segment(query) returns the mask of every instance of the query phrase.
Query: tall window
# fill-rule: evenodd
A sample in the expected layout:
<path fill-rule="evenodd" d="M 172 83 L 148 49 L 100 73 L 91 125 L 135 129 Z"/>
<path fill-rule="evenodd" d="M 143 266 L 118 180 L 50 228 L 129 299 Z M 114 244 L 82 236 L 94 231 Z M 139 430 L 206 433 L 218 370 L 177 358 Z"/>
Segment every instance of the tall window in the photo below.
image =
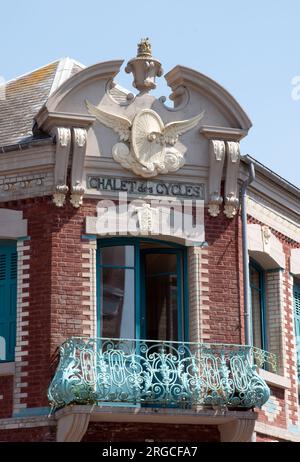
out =
<path fill-rule="evenodd" d="M 0 361 L 13 361 L 14 357 L 16 336 L 16 306 L 17 284 L 17 258 L 16 245 L 14 241 L 0 241 Z"/>
<path fill-rule="evenodd" d="M 187 325 L 186 256 L 184 247 L 157 241 L 128 238 L 123 240 L 110 239 L 100 240 L 98 244 L 97 265 L 98 336 L 108 338 L 126 338 L 130 339 L 141 338 L 152 340 L 168 340 L 179 341 L 187 339 Z"/>
<path fill-rule="evenodd" d="M 253 345 L 257 347 L 262 349 L 267 350 L 267 338 L 265 304 L 265 295 L 264 272 L 262 268 L 255 261 L 250 261 L 250 285 L 251 291 L 252 325 L 252 329 Z"/>
<path fill-rule="evenodd" d="M 297 357 L 298 375 L 298 379 L 300 382 L 300 282 L 295 280 L 294 285 L 294 307 L 295 327 L 296 345 Z"/>

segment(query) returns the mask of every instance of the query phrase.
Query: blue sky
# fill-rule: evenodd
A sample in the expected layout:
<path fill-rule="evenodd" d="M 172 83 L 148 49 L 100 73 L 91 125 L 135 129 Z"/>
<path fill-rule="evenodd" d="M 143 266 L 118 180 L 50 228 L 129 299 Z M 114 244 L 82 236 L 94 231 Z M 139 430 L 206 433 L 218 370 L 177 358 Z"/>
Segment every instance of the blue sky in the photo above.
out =
<path fill-rule="evenodd" d="M 0 74 L 7 80 L 37 68 L 60 57 L 69 56 L 87 65 L 102 61 L 118 58 L 127 60 L 135 56 L 137 42 L 143 37 L 150 36 L 154 56 L 162 61 L 165 73 L 177 64 L 194 68 L 214 79 L 228 90 L 238 101 L 252 120 L 253 126 L 248 136 L 242 143 L 242 153 L 251 155 L 300 188 L 300 101 L 292 98 L 292 79 L 300 74 L 300 0 L 252 0 L 247 2 L 240 0 L 197 0 L 173 1 L 165 0 L 137 1 L 67 0 L 12 0 L 5 2 L 1 0 L 1 57 Z M 130 88 L 131 78 L 124 73 L 117 79 L 120 84 Z M 166 94 L 167 87 L 160 82 L 156 95 Z"/>

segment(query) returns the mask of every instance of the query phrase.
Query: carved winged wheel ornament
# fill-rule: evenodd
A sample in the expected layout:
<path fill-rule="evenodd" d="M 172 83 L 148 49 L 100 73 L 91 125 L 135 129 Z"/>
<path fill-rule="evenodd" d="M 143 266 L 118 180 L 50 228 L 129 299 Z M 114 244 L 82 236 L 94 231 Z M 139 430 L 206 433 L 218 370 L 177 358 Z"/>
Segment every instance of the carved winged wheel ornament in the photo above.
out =
<path fill-rule="evenodd" d="M 89 113 L 95 116 L 97 120 L 107 127 L 113 129 L 120 137 L 120 142 L 114 145 L 112 149 L 113 158 L 125 168 L 133 171 L 134 173 L 143 177 L 153 177 L 159 174 L 164 174 L 176 171 L 184 165 L 185 161 L 184 156 L 175 146 L 179 138 L 179 136 L 195 127 L 203 117 L 204 111 L 200 114 L 188 120 L 178 121 L 172 122 L 165 125 L 159 115 L 154 111 L 150 109 L 145 109 L 136 114 L 132 121 L 125 117 L 106 112 L 87 101 L 86 102 Z"/>

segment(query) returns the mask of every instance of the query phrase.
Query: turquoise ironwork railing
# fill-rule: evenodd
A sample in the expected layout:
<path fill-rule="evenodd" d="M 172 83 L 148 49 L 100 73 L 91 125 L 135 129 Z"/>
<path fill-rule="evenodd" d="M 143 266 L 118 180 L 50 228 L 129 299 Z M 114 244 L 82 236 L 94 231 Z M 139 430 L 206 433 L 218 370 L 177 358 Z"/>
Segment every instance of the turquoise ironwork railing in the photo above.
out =
<path fill-rule="evenodd" d="M 260 407 L 269 399 L 270 391 L 264 380 L 257 374 L 255 362 L 261 368 L 266 361 L 275 367 L 275 356 L 250 346 L 217 344 L 119 339 L 97 339 L 73 337 L 66 341 L 60 348 L 60 362 L 48 391 L 48 398 L 53 407 L 60 407 L 73 403 L 83 404 L 90 403 L 122 403 L 158 405 L 188 408 L 195 405 L 236 407 L 245 408 Z"/>

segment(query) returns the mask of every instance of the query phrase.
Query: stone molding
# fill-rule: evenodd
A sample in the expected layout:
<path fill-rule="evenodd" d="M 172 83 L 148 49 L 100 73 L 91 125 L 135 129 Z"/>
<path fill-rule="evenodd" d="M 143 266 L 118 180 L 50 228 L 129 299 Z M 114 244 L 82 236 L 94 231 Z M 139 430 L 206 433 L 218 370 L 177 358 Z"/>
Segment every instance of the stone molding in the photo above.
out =
<path fill-rule="evenodd" d="M 87 130 L 84 128 L 76 128 L 56 127 L 52 132 L 56 139 L 56 154 L 55 161 L 54 184 L 53 202 L 58 207 L 63 207 L 65 202 L 66 196 L 69 190 L 67 183 L 67 178 L 68 168 L 70 163 L 71 145 L 73 146 L 73 151 L 71 161 L 71 197 L 70 202 L 75 208 L 79 208 L 82 204 L 82 201 L 85 190 L 83 183 L 85 157 L 86 153 L 87 137 Z"/>
<path fill-rule="evenodd" d="M 0 224 L 1 222 L 0 231 L 0 239 L 15 239 L 27 236 L 27 219 L 23 219 L 23 212 L 14 210 L 6 209 L 0 209 Z"/>
<path fill-rule="evenodd" d="M 268 269 L 285 268 L 285 256 L 282 244 L 272 232 L 269 227 L 265 225 L 253 224 L 247 224 L 248 239 L 248 243 L 249 255 L 253 257 L 264 269 Z"/>
<path fill-rule="evenodd" d="M 181 86 L 194 89 L 198 92 L 203 93 L 210 99 L 217 103 L 219 107 L 223 108 L 227 115 L 231 120 L 233 127 L 239 127 L 247 133 L 252 125 L 250 119 L 235 99 L 221 86 L 215 81 L 193 69 L 181 65 L 177 65 L 164 76 L 166 78 L 168 86 L 172 88 L 173 93 L 179 85 Z"/>
<path fill-rule="evenodd" d="M 0 419 L 0 430 L 10 430 L 26 428 L 36 428 L 40 427 L 57 426 L 53 416 L 45 415 L 41 415 L 39 416 L 32 416 L 16 417 Z"/>
<path fill-rule="evenodd" d="M 238 195 L 237 190 L 240 159 L 240 151 L 239 142 L 228 141 L 226 142 L 227 162 L 226 174 L 225 187 L 225 199 L 224 214 L 229 218 L 233 218 L 236 214 L 238 209 L 239 203 Z"/>
<path fill-rule="evenodd" d="M 221 441 L 236 442 L 242 442 L 251 441 L 257 413 L 250 411 L 231 411 L 218 409 L 214 410 L 199 408 L 191 410 L 161 408 L 160 410 L 149 408 L 123 407 L 122 406 L 112 407 L 107 406 L 71 405 L 64 408 L 56 412 L 55 417 L 58 423 L 57 428 L 57 441 L 62 442 L 77 442 L 81 441 L 87 429 L 90 422 L 131 422 L 142 423 L 146 422 L 153 423 L 163 423 L 202 425 L 218 425 L 221 437 Z"/>
<path fill-rule="evenodd" d="M 15 373 L 15 362 L 11 362 L 7 363 L 1 363 L 0 366 L 0 377 L 7 376 L 13 376 Z"/>
<path fill-rule="evenodd" d="M 57 442 L 80 442 L 86 432 L 90 419 L 90 415 L 85 413 L 70 413 L 59 418 L 57 428 Z"/>
<path fill-rule="evenodd" d="M 29 253 L 30 249 L 30 240 L 20 240 L 17 244 L 18 263 L 17 276 L 17 296 L 16 319 L 16 336 L 15 359 L 15 368 L 13 394 L 13 412 L 16 413 L 27 407 L 28 389 L 28 384 L 27 380 L 28 372 L 26 369 L 28 365 L 28 359 L 29 351 L 28 347 L 29 325 L 29 300 L 28 302 L 30 291 L 30 257 Z"/>
<path fill-rule="evenodd" d="M 271 208 L 272 206 L 265 205 L 262 199 L 254 197 L 251 193 L 251 197 L 247 196 L 247 213 L 254 218 L 258 220 L 296 242 L 300 243 L 300 225 L 293 222 L 278 211 L 275 206 Z"/>
<path fill-rule="evenodd" d="M 36 116 L 36 120 L 40 128 L 43 128 L 47 122 L 48 114 L 57 112 L 59 105 L 65 97 L 83 84 L 90 80 L 92 81 L 96 79 L 103 80 L 110 80 L 118 74 L 123 63 L 123 60 L 110 60 L 112 61 L 102 62 L 88 67 L 79 72 L 64 82 L 48 99 L 46 103 Z"/>
<path fill-rule="evenodd" d="M 255 419 L 238 419 L 233 422 L 228 423 L 224 424 L 218 426 L 220 433 L 220 442 L 250 442 L 254 431 L 255 423 Z"/>
<path fill-rule="evenodd" d="M 298 249 L 291 249 L 290 267 L 290 271 L 295 277 L 300 278 L 300 248 L 296 248 Z"/>
<path fill-rule="evenodd" d="M 215 140 L 234 141 L 238 142 L 239 141 L 247 135 L 247 130 L 238 129 L 236 128 L 220 127 L 203 125 L 200 129 L 200 133 L 204 135 L 203 136 L 209 140 Z"/>
<path fill-rule="evenodd" d="M 209 212 L 211 216 L 216 217 L 220 214 L 220 207 L 223 201 L 221 194 L 221 182 L 223 169 L 225 158 L 225 145 L 224 141 L 218 140 L 210 140 L 209 145 L 209 164 L 210 162 L 209 173 L 208 194 L 209 200 Z"/>
<path fill-rule="evenodd" d="M 83 309 L 82 314 L 87 318 L 81 322 L 84 324 L 83 330 L 83 335 L 91 338 L 97 336 L 97 292 L 96 287 L 97 283 L 96 278 L 96 271 L 97 267 L 96 262 L 96 256 L 97 242 L 96 238 L 90 239 L 83 238 L 86 240 L 82 245 L 82 268 L 83 286 L 84 290 L 83 293 L 84 299 L 82 303 L 83 305 Z"/>
<path fill-rule="evenodd" d="M 73 137 L 73 154 L 71 176 L 71 197 L 70 201 L 75 208 L 79 208 L 82 204 L 82 201 L 85 190 L 83 183 L 84 165 L 86 152 L 87 140 L 87 133 L 86 129 L 80 128 L 74 128 L 72 133 Z"/>
<path fill-rule="evenodd" d="M 255 432 L 264 435 L 292 442 L 300 442 L 300 433 L 298 434 L 294 434 L 288 430 L 283 428 L 278 427 L 274 427 L 265 423 L 257 421 L 255 424 Z"/>
<path fill-rule="evenodd" d="M 223 201 L 221 194 L 221 183 L 223 175 L 225 156 L 227 156 L 226 174 L 225 181 L 224 213 L 226 217 L 232 219 L 237 213 L 239 205 L 238 192 L 238 181 L 240 158 L 240 152 L 239 143 L 234 141 L 224 141 L 217 139 L 216 140 L 210 139 L 209 142 L 209 172 L 208 195 L 209 214 L 214 217 L 218 216 L 220 212 L 220 207 Z"/>
<path fill-rule="evenodd" d="M 69 128 L 57 127 L 52 132 L 56 139 L 56 150 L 55 165 L 54 182 L 55 190 L 53 196 L 53 201 L 57 207 L 63 207 L 65 200 L 66 195 L 69 189 L 67 185 L 67 174 L 68 166 L 71 144 L 71 131 Z"/>

